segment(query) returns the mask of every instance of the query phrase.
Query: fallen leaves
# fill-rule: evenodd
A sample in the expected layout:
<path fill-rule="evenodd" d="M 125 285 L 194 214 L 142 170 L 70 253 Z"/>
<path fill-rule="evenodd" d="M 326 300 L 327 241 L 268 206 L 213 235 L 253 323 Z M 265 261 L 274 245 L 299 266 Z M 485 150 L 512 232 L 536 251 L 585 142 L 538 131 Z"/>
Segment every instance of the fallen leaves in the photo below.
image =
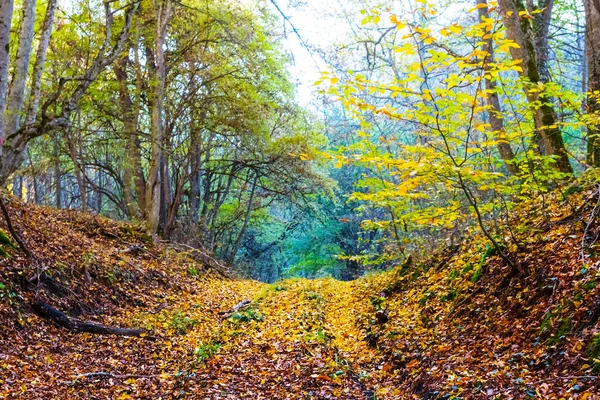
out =
<path fill-rule="evenodd" d="M 6 328 L 0 332 L 0 397 L 35 398 L 78 398 L 123 399 L 134 398 L 271 399 L 275 398 L 324 399 L 406 399 L 437 395 L 441 396 L 522 398 L 527 397 L 596 399 L 598 382 L 594 373 L 600 355 L 590 356 L 590 343 L 599 333 L 598 318 L 600 307 L 600 265 L 594 258 L 583 272 L 577 258 L 579 235 L 562 223 L 545 230 L 543 244 L 529 237 L 520 256 L 530 267 L 530 274 L 511 281 L 510 287 L 499 286 L 506 271 L 496 257 L 481 263 L 484 244 L 433 258 L 430 262 L 346 282 L 331 279 L 282 281 L 273 286 L 246 280 L 226 280 L 202 271 L 202 266 L 182 254 L 143 241 L 143 234 L 109 221 L 79 213 L 31 207 L 16 219 L 46 267 L 29 266 L 18 256 L 2 262 L 1 272 L 3 296 L 0 300 L 0 320 Z M 39 319 L 23 306 L 36 293 L 14 284 L 46 271 L 50 278 L 35 280 L 37 293 L 53 297 L 62 308 L 108 324 L 151 329 L 154 340 L 70 333 Z M 138 245 L 144 251 L 122 251 Z M 481 262 L 478 280 L 471 279 Z M 551 211 L 561 217 L 560 208 Z"/>

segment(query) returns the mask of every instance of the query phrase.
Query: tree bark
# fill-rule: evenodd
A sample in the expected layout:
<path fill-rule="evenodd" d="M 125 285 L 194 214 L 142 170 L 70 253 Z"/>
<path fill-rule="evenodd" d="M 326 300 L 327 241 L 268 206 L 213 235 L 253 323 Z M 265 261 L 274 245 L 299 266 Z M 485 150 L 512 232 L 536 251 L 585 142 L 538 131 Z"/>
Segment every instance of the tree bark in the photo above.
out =
<path fill-rule="evenodd" d="M 189 214 L 189 218 L 194 224 L 198 221 L 200 205 L 201 187 L 200 170 L 202 165 L 201 158 L 201 135 L 199 131 L 193 128 L 190 133 L 190 150 L 188 155 L 189 161 L 190 175 Z"/>
<path fill-rule="evenodd" d="M 496 82 L 490 77 L 486 77 L 485 82 L 488 93 L 486 101 L 489 108 L 488 112 L 490 124 L 492 128 L 494 139 L 497 143 L 497 148 L 501 158 L 509 172 L 514 175 L 518 174 L 519 169 L 515 162 L 515 155 L 506 137 L 502 117 L 502 110 L 500 104 L 498 93 L 496 91 Z M 485 43 L 482 50 L 487 53 L 486 59 L 484 61 L 484 67 L 487 71 L 489 69 L 488 65 L 495 62 L 492 37 L 481 40 Z M 487 0 L 476 0 L 477 5 L 485 5 L 478 9 L 480 20 L 489 19 Z"/>
<path fill-rule="evenodd" d="M 166 70 L 164 48 L 168 23 L 172 13 L 172 4 L 170 0 L 155 0 L 154 7 L 156 22 L 154 49 L 146 53 L 152 57 L 149 65 L 154 77 L 154 81 L 151 99 L 151 163 L 146 186 L 146 205 L 147 209 L 146 216 L 147 232 L 152 235 L 157 235 L 160 220 L 162 183 L 161 178 L 161 168 L 164 154 L 163 150 L 164 138 L 163 109 L 163 101 L 166 82 Z"/>
<path fill-rule="evenodd" d="M 55 205 L 58 209 L 62 208 L 62 187 L 61 176 L 60 153 L 58 133 L 55 133 L 53 139 L 53 158 L 54 168 L 55 190 Z"/>
<path fill-rule="evenodd" d="M 132 100 L 128 89 L 128 82 L 126 70 L 129 58 L 124 56 L 113 68 L 119 85 L 119 100 L 123 115 L 123 134 L 125 139 L 127 159 L 123 167 L 123 174 L 124 186 L 123 195 L 130 218 L 138 218 L 142 217 L 142 208 L 139 200 L 144 198 L 145 194 L 144 190 L 140 191 L 145 186 L 141 163 L 141 151 L 140 142 L 138 134 L 139 110 L 139 105 Z M 138 198 L 138 202 L 135 201 L 134 194 L 134 188 Z M 136 76 L 136 86 L 139 84 Z M 139 98 L 134 101 L 139 103 Z"/>
<path fill-rule="evenodd" d="M 6 113 L 5 114 L 5 131 L 9 134 L 14 133 L 20 126 L 20 121 L 30 60 L 34 31 L 34 27 L 36 8 L 36 0 L 24 0 L 22 7 L 22 16 L 20 29 L 18 35 L 18 46 L 14 62 L 14 70 L 8 96 Z"/>
<path fill-rule="evenodd" d="M 258 173 L 255 173 L 247 208 L 243 224 L 238 234 L 235 242 L 228 258 L 227 267 L 231 267 L 235 260 L 236 255 L 239 250 L 243 236 L 247 228 L 251 213 L 253 209 L 253 203 L 255 195 L 256 188 L 258 181 L 259 176 Z"/>
<path fill-rule="evenodd" d="M 69 318 L 67 315 L 43 301 L 39 300 L 32 305 L 33 310 L 41 317 L 51 320 L 59 326 L 74 332 L 84 332 L 96 334 L 109 334 L 123 336 L 141 336 L 145 331 L 141 329 L 134 329 L 114 327 L 96 323 L 80 321 L 76 319 Z"/>
<path fill-rule="evenodd" d="M 13 10 L 13 0 L 2 0 L 0 3 L 0 155 L 2 154 L 3 146 L 6 135 L 4 119 L 4 113 L 5 115 L 8 86 L 8 73 L 10 57 L 9 50 L 11 25 Z"/>
<path fill-rule="evenodd" d="M 53 27 L 55 10 L 57 5 L 57 0 L 49 0 L 48 3 L 36 54 L 35 63 L 33 69 L 31 81 L 31 90 L 29 103 L 26 120 L 26 125 L 32 125 L 35 123 L 37 116 L 41 94 L 41 83 L 47 51 L 49 44 Z"/>
<path fill-rule="evenodd" d="M 555 168 L 561 172 L 572 173 L 572 170 L 560 130 L 557 125 L 555 113 L 550 99 L 546 94 L 531 90 L 533 88 L 538 88 L 538 83 L 545 83 L 541 72 L 547 71 L 545 64 L 547 57 L 547 38 L 548 30 L 545 26 L 537 30 L 537 38 L 533 27 L 528 18 L 520 17 L 519 12 L 528 12 L 521 0 L 499 0 L 498 3 L 501 9 L 501 17 L 506 28 L 507 38 L 515 42 L 519 47 L 510 49 L 513 60 L 521 60 L 521 76 L 525 78 L 524 87 L 525 94 L 532 110 L 536 133 L 540 139 L 538 143 L 542 154 L 555 156 Z M 547 1 L 549 8 L 544 11 L 543 21 L 550 21 L 553 1 Z"/>
<path fill-rule="evenodd" d="M 587 163 L 592 166 L 596 167 L 600 167 L 600 140 L 599 136 L 600 132 L 598 128 L 600 115 L 600 28 L 600 0 L 584 0 L 586 23 L 586 35 L 585 33 L 587 62 L 588 60 L 587 70 L 588 83 L 587 90 L 587 112 L 592 115 L 592 122 L 587 125 Z"/>

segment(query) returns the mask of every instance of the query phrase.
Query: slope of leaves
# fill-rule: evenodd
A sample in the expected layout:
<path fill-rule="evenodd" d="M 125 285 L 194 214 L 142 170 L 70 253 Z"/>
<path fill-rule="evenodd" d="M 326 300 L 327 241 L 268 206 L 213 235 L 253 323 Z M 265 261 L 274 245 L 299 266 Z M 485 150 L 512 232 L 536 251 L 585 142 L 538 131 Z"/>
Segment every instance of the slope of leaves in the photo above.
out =
<path fill-rule="evenodd" d="M 449 248 L 422 261 L 346 283 L 332 279 L 282 281 L 268 286 L 254 281 L 225 279 L 195 262 L 190 256 L 161 245 L 152 245 L 135 227 L 80 213 L 12 204 L 10 211 L 39 260 L 30 262 L 17 253 L 1 263 L 0 398 L 150 398 L 253 399 L 292 398 L 304 399 L 565 398 L 596 399 L 598 390 L 600 293 L 600 259 L 596 254 L 600 226 L 597 221 L 598 188 L 573 186 L 522 206 L 515 218 L 514 234 L 520 244 L 511 250 L 520 260 L 521 272 L 513 277 L 483 239 L 472 237 L 467 246 Z M 112 325 L 148 329 L 145 337 L 131 338 L 71 333 L 37 317 L 29 307 L 34 298 L 41 298 L 76 317 Z M 233 307 L 245 299 L 244 307 Z"/>

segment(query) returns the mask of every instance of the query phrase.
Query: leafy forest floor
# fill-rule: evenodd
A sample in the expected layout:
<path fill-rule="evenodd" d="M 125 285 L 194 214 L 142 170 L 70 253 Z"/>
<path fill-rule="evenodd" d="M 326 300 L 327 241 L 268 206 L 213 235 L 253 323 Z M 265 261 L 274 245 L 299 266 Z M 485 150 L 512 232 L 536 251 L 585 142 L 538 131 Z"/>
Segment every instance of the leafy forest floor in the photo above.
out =
<path fill-rule="evenodd" d="M 352 281 L 292 279 L 269 285 L 253 281 L 229 279 L 195 261 L 194 253 L 177 251 L 165 245 L 151 243 L 137 227 L 78 212 L 37 207 L 12 201 L 8 210 L 36 258 L 32 261 L 17 251 L 0 263 L 0 398 L 39 399 L 167 399 L 186 398 L 209 399 L 310 399 L 599 398 L 600 335 L 600 258 L 594 251 L 600 230 L 598 219 L 598 189 L 592 186 L 546 196 L 546 216 L 538 216 L 540 198 L 521 208 L 519 219 L 520 248 L 515 251 L 521 263 L 521 272 L 513 276 L 483 240 L 472 236 L 465 247 L 450 247 L 426 259 Z M 37 315 L 32 305 L 40 299 L 79 320 L 146 330 L 140 337 L 132 337 L 71 332 Z M 582 264 L 581 254 L 592 254 Z"/>

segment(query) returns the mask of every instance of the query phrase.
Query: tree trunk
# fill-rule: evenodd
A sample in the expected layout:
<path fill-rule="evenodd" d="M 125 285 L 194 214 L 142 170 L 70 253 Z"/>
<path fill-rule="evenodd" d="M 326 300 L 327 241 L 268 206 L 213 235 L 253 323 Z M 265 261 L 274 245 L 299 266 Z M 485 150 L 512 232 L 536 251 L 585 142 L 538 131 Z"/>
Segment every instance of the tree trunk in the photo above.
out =
<path fill-rule="evenodd" d="M 488 93 L 486 101 L 489 108 L 488 112 L 490 124 L 492 128 L 494 139 L 497 143 L 497 148 L 501 158 L 504 162 L 507 169 L 513 175 L 518 174 L 519 169 L 515 162 L 515 155 L 509 143 L 506 138 L 502 117 L 502 111 L 500 105 L 499 97 L 496 91 L 496 82 L 491 78 L 486 77 L 485 82 Z M 482 50 L 488 54 L 484 62 L 484 67 L 487 71 L 489 63 L 495 63 L 492 37 L 483 40 L 484 44 Z M 476 0 L 477 5 L 485 5 L 478 8 L 480 20 L 489 19 L 487 0 Z"/>
<path fill-rule="evenodd" d="M 4 119 L 4 113 L 5 115 L 8 86 L 8 73 L 10 56 L 9 49 L 11 25 L 13 10 L 13 0 L 2 0 L 0 3 L 0 157 L 2 154 L 3 146 L 6 135 Z"/>
<path fill-rule="evenodd" d="M 198 221 L 200 205 L 201 188 L 200 169 L 202 164 L 201 160 L 200 133 L 193 129 L 192 128 L 190 140 L 190 150 L 188 155 L 189 159 L 190 175 L 189 218 L 194 223 Z"/>
<path fill-rule="evenodd" d="M 250 215 L 253 209 L 253 203 L 257 184 L 259 176 L 258 173 L 256 173 L 253 181 L 250 195 L 246 212 L 243 224 L 238 234 L 235 242 L 228 258 L 227 267 L 231 267 L 233 265 L 236 256 L 241 244 L 241 241 L 246 230 L 249 221 Z"/>
<path fill-rule="evenodd" d="M 55 133 L 53 139 L 53 156 L 54 168 L 55 190 L 55 205 L 58 209 L 62 208 L 62 193 L 61 174 L 60 157 L 59 140 L 58 135 L 59 134 Z"/>
<path fill-rule="evenodd" d="M 156 20 L 154 51 L 147 49 L 147 54 L 152 57 L 149 61 L 150 70 L 154 76 L 151 100 L 151 163 L 146 186 L 146 205 L 147 209 L 146 216 L 147 232 L 152 235 L 156 235 L 158 231 L 160 220 L 162 183 L 161 178 L 161 170 L 164 154 L 163 150 L 164 138 L 163 109 L 163 101 L 166 82 L 166 70 L 164 49 L 167 26 L 171 15 L 172 5 L 170 0 L 155 0 L 154 5 Z"/>
<path fill-rule="evenodd" d="M 596 167 L 600 166 L 600 140 L 599 136 L 600 132 L 598 128 L 600 124 L 598 120 L 600 111 L 600 97 L 598 93 L 600 90 L 600 0 L 584 0 L 586 20 L 586 36 L 585 34 L 587 59 L 588 63 L 587 68 L 588 85 L 587 90 L 587 113 L 593 114 L 592 121 L 587 127 L 587 163 L 592 166 Z"/>
<path fill-rule="evenodd" d="M 540 144 L 542 154 L 555 156 L 555 168 L 561 172 L 572 173 L 572 170 L 560 130 L 557 125 L 554 109 L 551 103 L 551 99 L 545 94 L 529 89 L 538 87 L 538 83 L 545 83 L 540 72 L 547 71 L 545 64 L 547 57 L 547 29 L 538 28 L 537 33 L 546 37 L 537 37 L 529 19 L 519 16 L 519 12 L 527 12 L 522 0 L 499 0 L 498 3 L 501 9 L 501 16 L 506 29 L 507 38 L 514 41 L 519 47 L 510 49 L 513 60 L 521 60 L 522 71 L 521 76 L 527 80 L 524 84 L 524 89 L 527 99 L 531 105 L 536 133 L 540 139 Z M 552 1 L 547 1 L 549 8 L 545 12 L 543 21 L 549 21 L 551 14 Z M 535 106 L 539 102 L 542 106 Z"/>
<path fill-rule="evenodd" d="M 29 103 L 26 120 L 26 125 L 31 125 L 36 121 L 41 94 L 41 83 L 47 51 L 49 44 L 53 27 L 54 17 L 57 4 L 57 0 L 49 0 L 48 3 L 37 50 L 36 53 L 36 57 L 31 80 L 31 90 Z"/>
<path fill-rule="evenodd" d="M 14 70 L 8 96 L 6 113 L 5 114 L 5 131 L 9 134 L 14 133 L 20 126 L 21 113 L 25 91 L 25 87 L 28 74 L 34 31 L 36 0 L 23 0 L 21 25 L 18 36 L 18 46 L 14 63 Z"/>
<path fill-rule="evenodd" d="M 123 115 L 123 134 L 125 139 L 127 159 L 123 167 L 123 178 L 124 182 L 123 195 L 127 210 L 130 218 L 141 218 L 140 204 L 134 200 L 134 187 L 137 193 L 144 185 L 143 178 L 143 173 L 140 177 L 141 165 L 141 149 L 138 134 L 139 106 L 134 104 L 129 93 L 126 69 L 129 58 L 124 56 L 113 68 L 119 85 L 119 100 Z M 145 193 L 138 193 L 138 198 L 143 197 Z"/>
<path fill-rule="evenodd" d="M 37 300 L 32 306 L 33 310 L 39 315 L 44 318 L 51 320 L 59 326 L 74 332 L 84 332 L 96 334 L 108 334 L 124 336 L 134 336 L 138 337 L 145 333 L 145 331 L 140 329 L 135 329 L 114 327 L 92 322 L 86 322 L 71 318 L 59 310 L 40 300 Z"/>

